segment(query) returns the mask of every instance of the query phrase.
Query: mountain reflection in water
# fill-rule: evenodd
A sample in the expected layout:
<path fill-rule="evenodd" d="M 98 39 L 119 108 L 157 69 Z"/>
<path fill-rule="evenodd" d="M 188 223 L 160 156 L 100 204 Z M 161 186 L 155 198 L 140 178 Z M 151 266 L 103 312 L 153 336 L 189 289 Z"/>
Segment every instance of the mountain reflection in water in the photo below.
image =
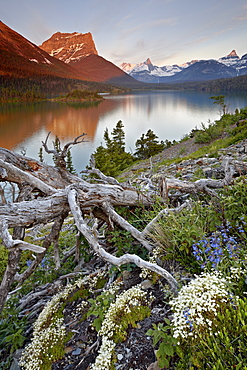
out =
<path fill-rule="evenodd" d="M 201 123 L 207 124 L 219 118 L 219 107 L 209 98 L 213 95 L 222 95 L 208 92 L 188 91 L 139 91 L 114 96 L 108 95 L 103 102 L 81 103 L 69 103 L 47 102 L 4 104 L 0 104 L 0 146 L 12 150 L 19 152 L 24 148 L 27 156 L 37 158 L 39 150 L 49 131 L 52 131 L 48 142 L 49 148 L 52 148 L 52 141 L 57 135 L 63 144 L 86 132 L 85 142 L 72 148 L 74 166 L 78 172 L 85 168 L 91 155 L 97 146 L 103 143 L 103 135 L 106 128 L 111 132 L 119 120 L 123 121 L 125 131 L 126 151 L 135 152 L 135 141 L 149 129 L 153 130 L 160 140 L 179 140 L 196 127 L 201 129 Z M 236 108 L 242 108 L 247 106 L 247 92 L 243 93 L 230 93 L 225 97 L 229 112 L 234 112 Z M 45 161 L 52 164 L 52 159 L 45 156 Z"/>

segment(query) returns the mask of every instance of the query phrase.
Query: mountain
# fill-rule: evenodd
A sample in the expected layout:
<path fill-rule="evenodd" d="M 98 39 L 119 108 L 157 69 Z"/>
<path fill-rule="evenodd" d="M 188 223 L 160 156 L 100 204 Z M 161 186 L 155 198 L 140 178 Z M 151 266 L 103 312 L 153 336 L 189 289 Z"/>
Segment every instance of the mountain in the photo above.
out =
<path fill-rule="evenodd" d="M 191 62 L 187 62 L 181 65 L 169 65 L 161 67 L 153 65 L 149 58 L 143 63 L 136 64 L 124 63 L 120 64 L 120 68 L 125 68 L 126 72 L 131 76 L 142 82 L 155 83 L 167 83 L 191 81 L 202 81 L 223 78 L 227 78 L 247 74 L 247 54 L 243 55 L 241 59 L 237 54 L 235 50 L 233 50 L 227 55 L 217 60 L 212 59 L 206 60 L 192 60 Z"/>
<path fill-rule="evenodd" d="M 185 68 L 180 72 L 170 77 L 166 78 L 161 78 L 159 82 L 182 82 L 201 81 L 218 79 L 234 77 L 236 76 L 236 69 L 223 64 L 215 60 L 199 61 Z"/>
<path fill-rule="evenodd" d="M 70 66 L 51 56 L 34 44 L 32 43 L 0 21 L 0 76 L 24 78 L 50 75 L 58 77 L 78 79 L 80 77 L 77 71 Z"/>
<path fill-rule="evenodd" d="M 126 65 L 125 67 L 123 62 L 122 65 L 131 76 L 140 81 L 148 83 L 155 83 L 159 82 L 160 78 L 163 77 L 167 76 L 171 76 L 181 71 L 183 68 L 176 65 L 160 67 L 153 65 L 150 59 L 148 58 L 145 62 L 134 65 L 133 64 L 133 68 L 128 70 L 128 66 L 130 66 L 130 64 L 125 63 Z"/>
<path fill-rule="evenodd" d="M 44 41 L 39 47 L 46 52 L 51 55 L 68 64 L 71 62 L 79 61 L 82 58 L 84 58 L 92 54 L 98 55 L 91 33 L 84 34 L 75 32 L 73 33 L 65 33 L 57 32 L 51 36 L 48 40 Z"/>
<path fill-rule="evenodd" d="M 44 41 L 40 47 L 43 50 L 62 61 L 73 68 L 81 77 L 93 81 L 102 82 L 110 84 L 114 83 L 122 86 L 141 85 L 139 83 L 121 69 L 101 56 L 98 55 L 91 33 L 82 34 L 77 32 L 71 33 L 65 33 L 57 32 L 51 36 L 48 40 Z"/>
<path fill-rule="evenodd" d="M 247 54 L 245 54 L 241 57 L 242 58 L 237 61 L 239 62 L 237 62 L 235 67 L 237 71 L 239 76 L 244 75 L 246 75 L 247 73 Z"/>
<path fill-rule="evenodd" d="M 103 82 L 107 84 L 114 84 L 127 87 L 140 86 L 141 84 L 112 63 L 99 56 L 96 49 L 91 33 L 83 34 L 75 32 L 70 34 L 57 32 L 50 39 L 46 41 L 39 47 L 22 36 L 0 21 L 0 75 L 1 79 L 12 78 L 30 78 L 41 79 L 47 76 L 92 82 Z"/>
<path fill-rule="evenodd" d="M 230 52 L 227 56 L 221 57 L 223 58 L 218 59 L 218 62 L 222 63 L 228 66 L 235 67 L 238 63 L 240 59 L 240 58 L 237 54 L 235 50 L 232 50 L 231 53 Z"/>
<path fill-rule="evenodd" d="M 136 64 L 126 63 L 123 62 L 119 67 L 121 69 L 125 72 L 128 73 L 136 66 Z"/>

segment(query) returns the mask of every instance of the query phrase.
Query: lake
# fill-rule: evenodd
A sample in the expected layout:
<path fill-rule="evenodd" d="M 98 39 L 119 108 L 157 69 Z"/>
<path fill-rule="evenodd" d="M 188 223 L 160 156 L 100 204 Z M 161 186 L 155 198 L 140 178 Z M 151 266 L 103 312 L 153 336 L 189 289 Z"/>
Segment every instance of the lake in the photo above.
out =
<path fill-rule="evenodd" d="M 48 142 L 50 149 L 55 136 L 58 136 L 63 144 L 72 140 L 82 133 L 86 133 L 85 142 L 72 148 L 73 164 L 77 171 L 83 170 L 88 163 L 91 154 L 103 141 L 103 133 L 107 127 L 110 133 L 120 119 L 123 123 L 126 136 L 126 151 L 135 152 L 135 141 L 150 128 L 162 140 L 179 140 L 194 128 L 200 128 L 202 123 L 206 124 L 219 118 L 219 108 L 209 97 L 216 94 L 203 92 L 187 91 L 150 91 L 146 92 L 133 92 L 114 96 L 106 95 L 104 101 L 93 103 L 68 103 L 46 102 L 6 104 L 0 104 L 0 146 L 18 152 L 26 152 L 26 156 L 38 158 L 38 151 L 50 130 L 51 136 Z M 225 93 L 229 112 L 234 112 L 236 108 L 242 108 L 247 106 L 247 93 Z M 45 160 L 48 164 L 53 162 L 46 155 Z"/>

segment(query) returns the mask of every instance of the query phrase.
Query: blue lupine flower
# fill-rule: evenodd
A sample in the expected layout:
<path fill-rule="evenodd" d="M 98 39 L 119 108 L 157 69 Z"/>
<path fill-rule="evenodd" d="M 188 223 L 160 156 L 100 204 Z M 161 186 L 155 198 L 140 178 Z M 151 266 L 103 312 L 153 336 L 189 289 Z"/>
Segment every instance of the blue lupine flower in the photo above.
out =
<path fill-rule="evenodd" d="M 233 228 L 228 221 L 224 226 L 222 225 L 217 227 L 217 231 L 213 233 L 206 238 L 204 238 L 192 245 L 192 252 L 196 259 L 198 261 L 202 262 L 201 267 L 203 270 L 206 266 L 209 261 L 213 268 L 217 268 L 217 265 L 221 262 L 224 257 L 234 258 L 238 258 L 241 249 L 241 245 L 240 240 L 237 236 L 232 236 L 229 234 L 235 230 Z M 238 227 L 239 232 L 245 232 L 242 226 Z"/>

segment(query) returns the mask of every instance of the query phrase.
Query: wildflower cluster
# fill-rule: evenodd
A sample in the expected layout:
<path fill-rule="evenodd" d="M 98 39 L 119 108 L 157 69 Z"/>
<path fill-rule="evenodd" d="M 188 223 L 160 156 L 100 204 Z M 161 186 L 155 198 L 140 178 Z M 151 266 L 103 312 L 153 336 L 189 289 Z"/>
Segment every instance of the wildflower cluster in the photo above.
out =
<path fill-rule="evenodd" d="M 103 271 L 99 271 L 101 272 L 98 272 L 95 276 L 91 277 L 88 283 L 89 283 L 89 292 L 94 293 L 95 288 L 100 280 L 101 282 L 102 280 L 105 276 L 105 272 Z"/>
<path fill-rule="evenodd" d="M 137 286 L 135 286 L 120 294 L 110 306 L 105 316 L 104 320 L 100 329 L 99 334 L 102 335 L 102 344 L 100 349 L 95 364 L 91 366 L 91 370 L 103 370 L 110 369 L 116 343 L 125 339 L 128 325 L 134 326 L 136 321 L 139 321 L 148 316 L 150 311 L 148 307 L 147 297 L 147 293 Z"/>
<path fill-rule="evenodd" d="M 227 281 L 219 272 L 215 271 L 210 273 L 204 273 L 194 279 L 186 286 L 182 287 L 177 297 L 173 299 L 170 303 L 173 310 L 173 320 L 172 318 L 173 334 L 174 338 L 180 339 L 184 339 L 188 337 L 196 338 L 199 332 L 207 328 L 210 332 L 216 315 L 221 305 L 226 305 L 230 300 L 229 294 L 227 288 Z"/>
<path fill-rule="evenodd" d="M 107 291 L 105 288 L 103 291 L 110 295 L 114 295 L 116 296 L 120 289 L 123 284 L 123 282 L 121 281 L 115 281 L 108 287 Z"/>
<path fill-rule="evenodd" d="M 241 240 L 238 236 L 231 236 L 232 228 L 228 223 L 226 227 L 221 226 L 213 233 L 208 237 L 203 238 L 198 242 L 192 245 L 192 251 L 197 261 L 201 262 L 201 268 L 203 269 L 208 265 L 214 269 L 217 268 L 220 263 L 224 258 L 233 259 L 238 259 L 241 252 L 242 245 Z M 237 227 L 239 233 L 244 232 L 242 225 Z"/>
<path fill-rule="evenodd" d="M 61 306 L 62 302 L 66 301 L 66 300 L 70 293 L 74 291 L 77 287 L 80 288 L 82 287 L 84 283 L 84 279 L 79 279 L 73 284 L 69 284 L 60 292 L 55 295 L 46 305 L 40 314 L 33 326 L 34 330 L 38 332 L 42 330 L 43 328 L 48 326 L 51 321 L 52 323 L 53 317 L 54 317 Z"/>
<path fill-rule="evenodd" d="M 34 330 L 32 342 L 28 345 L 26 347 L 19 363 L 22 368 L 28 370 L 34 370 L 43 369 L 47 368 L 46 365 L 55 361 L 59 358 L 63 356 L 63 344 L 66 337 L 66 329 L 63 323 L 63 318 L 57 318 L 49 327 L 44 329 L 40 331 Z M 52 350 L 56 347 L 55 351 Z"/>
<path fill-rule="evenodd" d="M 31 343 L 27 345 L 22 355 L 20 363 L 23 369 L 30 370 L 40 370 L 47 369 L 50 364 L 63 356 L 64 344 L 67 334 L 63 318 L 57 316 L 57 314 L 63 302 L 65 302 L 71 292 L 77 288 L 81 288 L 84 283 L 84 279 L 79 279 L 73 284 L 68 284 L 62 291 L 58 293 L 48 302 L 36 321 L 33 326 L 33 337 Z"/>

